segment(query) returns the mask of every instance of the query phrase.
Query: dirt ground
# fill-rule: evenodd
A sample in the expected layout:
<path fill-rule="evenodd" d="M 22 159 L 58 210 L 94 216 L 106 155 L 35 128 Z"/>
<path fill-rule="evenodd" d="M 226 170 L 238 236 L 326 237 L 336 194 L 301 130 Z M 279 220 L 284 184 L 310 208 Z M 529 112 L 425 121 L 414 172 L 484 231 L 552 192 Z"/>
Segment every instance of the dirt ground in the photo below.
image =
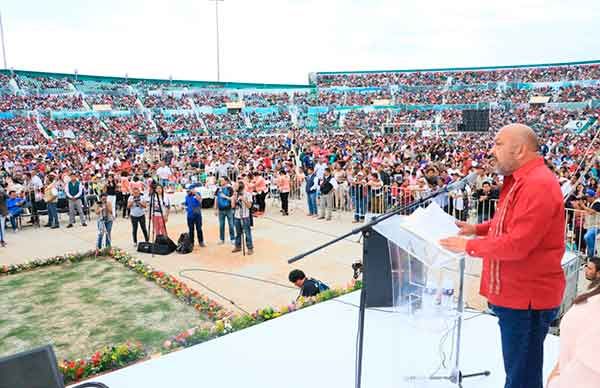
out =
<path fill-rule="evenodd" d="M 283 305 L 296 298 L 298 291 L 267 283 L 228 275 L 205 272 L 199 270 L 218 271 L 253 277 L 278 283 L 290 287 L 287 276 L 291 269 L 299 268 L 309 275 L 334 286 L 344 286 L 351 280 L 352 274 L 351 264 L 361 258 L 361 246 L 357 237 L 340 242 L 291 265 L 287 264 L 288 259 L 344 233 L 355 227 L 350 213 L 335 212 L 332 221 L 318 220 L 306 216 L 305 203 L 292 201 L 290 217 L 281 216 L 276 205 L 269 204 L 266 216 L 256 219 L 253 233 L 255 249 L 253 256 L 244 256 L 240 253 L 231 253 L 232 247 L 229 243 L 218 245 L 218 221 L 213 210 L 205 210 L 203 216 L 203 230 L 207 247 L 203 248 L 196 246 L 193 253 L 186 255 L 153 256 L 136 252 L 132 244 L 130 221 L 122 218 L 116 221 L 112 232 L 113 246 L 124 249 L 158 269 L 177 276 L 194 288 L 216 299 L 232 310 L 250 311 L 269 305 Z M 0 264 L 21 263 L 37 258 L 44 258 L 71 252 L 88 250 L 94 247 L 97 230 L 95 220 L 90 221 L 87 227 L 83 227 L 78 223 L 74 228 L 66 229 L 67 215 L 61 215 L 61 228 L 56 230 L 28 227 L 14 234 L 7 230 L 7 248 L 0 248 Z M 467 276 L 468 304 L 475 307 L 484 307 L 484 301 L 477 295 L 480 269 L 478 261 L 470 261 L 466 271 L 473 276 Z M 168 224 L 169 234 L 174 241 L 187 229 L 184 212 L 171 215 Z M 181 277 L 181 271 L 195 269 L 195 271 L 185 271 Z M 226 230 L 226 240 L 230 239 Z"/>

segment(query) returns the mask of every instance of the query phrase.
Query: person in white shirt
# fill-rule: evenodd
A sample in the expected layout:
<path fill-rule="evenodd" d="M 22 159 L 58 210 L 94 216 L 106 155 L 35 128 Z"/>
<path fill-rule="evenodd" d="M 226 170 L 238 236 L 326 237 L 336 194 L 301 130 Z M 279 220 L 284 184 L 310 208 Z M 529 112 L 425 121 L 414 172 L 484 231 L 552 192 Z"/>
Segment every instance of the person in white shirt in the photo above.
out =
<path fill-rule="evenodd" d="M 314 169 L 315 173 L 316 176 L 319 181 L 323 178 L 325 169 L 327 168 L 327 164 L 322 161 L 320 161 L 320 162 L 316 164 Z"/>
<path fill-rule="evenodd" d="M 336 188 L 337 190 L 338 185 L 329 168 L 325 168 L 323 177 L 320 181 L 320 201 L 320 215 L 318 219 L 324 219 L 331 220 L 334 203 L 334 195 Z"/>
<path fill-rule="evenodd" d="M 161 161 L 161 166 L 158 168 L 156 173 L 160 180 L 160 184 L 164 187 L 169 183 L 169 179 L 172 175 L 172 171 L 170 167 L 166 165 L 166 164 L 165 160 Z"/>

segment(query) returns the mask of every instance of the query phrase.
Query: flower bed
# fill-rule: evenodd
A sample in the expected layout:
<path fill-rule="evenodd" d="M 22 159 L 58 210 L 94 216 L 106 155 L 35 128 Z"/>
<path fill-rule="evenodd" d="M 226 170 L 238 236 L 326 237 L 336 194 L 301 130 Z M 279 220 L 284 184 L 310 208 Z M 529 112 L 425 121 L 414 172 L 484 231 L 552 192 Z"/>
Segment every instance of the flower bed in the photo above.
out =
<path fill-rule="evenodd" d="M 244 329 L 318 303 L 335 298 L 350 292 L 358 290 L 362 287 L 362 282 L 358 281 L 350 283 L 346 288 L 330 289 L 321 293 L 314 297 L 310 298 L 300 298 L 296 301 L 284 306 L 274 308 L 272 307 L 267 307 L 258 310 L 251 314 L 237 315 L 231 315 L 216 321 L 214 326 L 210 328 L 195 327 L 181 333 L 166 341 L 163 345 L 166 351 L 171 351 L 187 347 L 237 331 Z"/>
<path fill-rule="evenodd" d="M 34 270 L 38 268 L 69 263 L 75 263 L 101 256 L 111 258 L 176 296 L 181 301 L 192 306 L 200 313 L 214 323 L 207 327 L 194 327 L 166 340 L 163 345 L 164 351 L 160 354 L 165 354 L 240 330 L 244 329 L 329 299 L 360 289 L 361 281 L 351 283 L 347 287 L 327 290 L 312 298 L 302 298 L 288 305 L 279 307 L 266 307 L 251 314 L 235 315 L 213 300 L 191 288 L 171 275 L 166 274 L 118 249 L 113 248 L 98 252 L 70 253 L 52 258 L 35 260 L 22 264 L 0 266 L 0 276 L 4 276 Z M 115 370 L 147 358 L 148 354 L 141 344 L 128 342 L 123 344 L 108 346 L 88 357 L 72 360 L 64 360 L 58 364 L 66 385 L 99 374 Z"/>
<path fill-rule="evenodd" d="M 106 372 L 116 370 L 143 359 L 147 356 L 145 351 L 140 343 L 133 344 L 128 343 L 112 347 L 106 347 L 86 359 L 66 360 L 59 362 L 59 369 L 63 376 L 65 384 L 73 383 L 85 378 Z"/>

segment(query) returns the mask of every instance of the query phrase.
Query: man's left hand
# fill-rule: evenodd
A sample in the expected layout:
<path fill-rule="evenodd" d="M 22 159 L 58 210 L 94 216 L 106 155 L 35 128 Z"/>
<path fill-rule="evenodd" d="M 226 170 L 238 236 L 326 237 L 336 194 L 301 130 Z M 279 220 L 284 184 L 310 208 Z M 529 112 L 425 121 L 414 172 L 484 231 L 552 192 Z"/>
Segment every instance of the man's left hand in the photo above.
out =
<path fill-rule="evenodd" d="M 450 237 L 439 241 L 440 245 L 444 248 L 452 252 L 458 253 L 462 253 L 466 251 L 466 247 L 468 239 L 461 237 Z"/>

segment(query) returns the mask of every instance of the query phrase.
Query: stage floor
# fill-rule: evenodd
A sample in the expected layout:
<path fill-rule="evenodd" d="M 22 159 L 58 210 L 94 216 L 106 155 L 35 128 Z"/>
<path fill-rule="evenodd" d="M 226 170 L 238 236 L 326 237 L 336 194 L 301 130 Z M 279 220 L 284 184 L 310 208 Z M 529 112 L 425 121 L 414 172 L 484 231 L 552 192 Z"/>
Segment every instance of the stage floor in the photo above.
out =
<path fill-rule="evenodd" d="M 163 388 L 220 387 L 303 388 L 307 386 L 330 387 L 354 387 L 355 351 L 358 308 L 350 304 L 358 304 L 359 293 L 355 293 L 292 313 L 245 330 L 93 379 L 104 383 L 111 388 Z M 438 346 L 440 341 L 439 328 L 424 327 L 396 314 L 380 311 L 368 311 L 366 318 L 363 388 L 410 387 L 455 387 L 446 381 L 429 382 L 404 380 L 405 373 L 431 375 L 440 363 Z M 466 374 L 484 370 L 491 370 L 491 376 L 465 380 L 464 387 L 483 388 L 497 388 L 503 386 L 504 378 L 499 332 L 496 317 L 467 313 L 464 325 L 461 369 Z M 559 337 L 549 336 L 546 341 L 544 375 L 548 375 L 558 357 Z M 452 338 L 448 338 L 444 348 L 450 348 Z"/>

